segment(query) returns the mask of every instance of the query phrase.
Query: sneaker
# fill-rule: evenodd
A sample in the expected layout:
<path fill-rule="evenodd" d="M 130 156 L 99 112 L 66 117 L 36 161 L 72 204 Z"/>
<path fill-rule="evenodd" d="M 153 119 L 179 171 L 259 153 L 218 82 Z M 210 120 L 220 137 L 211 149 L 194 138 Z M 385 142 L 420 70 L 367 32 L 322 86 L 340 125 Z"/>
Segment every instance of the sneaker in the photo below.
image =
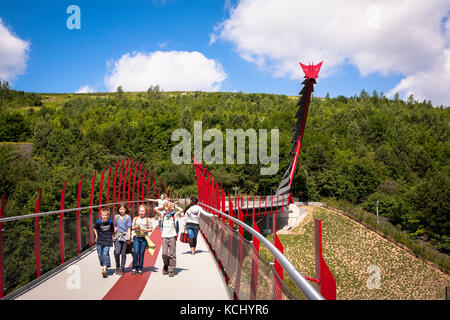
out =
<path fill-rule="evenodd" d="M 142 270 L 138 270 L 138 274 L 141 275 L 143 274 L 143 271 Z"/>
<path fill-rule="evenodd" d="M 132 269 L 131 274 L 134 275 L 136 274 L 136 270 L 134 269 Z"/>
<path fill-rule="evenodd" d="M 162 272 L 163 275 L 167 275 L 168 273 L 169 272 L 165 269 L 163 269 Z"/>
<path fill-rule="evenodd" d="M 106 278 L 107 276 L 107 270 L 105 265 L 103 268 L 102 266 L 102 274 L 103 278 Z"/>
<path fill-rule="evenodd" d="M 116 268 L 115 273 L 116 275 L 120 275 L 121 270 L 119 269 L 121 268 Z"/>
<path fill-rule="evenodd" d="M 169 277 L 173 277 L 174 276 L 174 272 L 172 271 L 171 271 L 168 273 Z"/>

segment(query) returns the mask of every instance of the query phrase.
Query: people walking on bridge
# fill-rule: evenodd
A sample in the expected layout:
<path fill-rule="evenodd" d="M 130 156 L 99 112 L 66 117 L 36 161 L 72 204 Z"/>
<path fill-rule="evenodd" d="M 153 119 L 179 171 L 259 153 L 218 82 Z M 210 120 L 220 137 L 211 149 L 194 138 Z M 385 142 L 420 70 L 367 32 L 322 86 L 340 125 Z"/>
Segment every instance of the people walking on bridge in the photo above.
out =
<path fill-rule="evenodd" d="M 157 206 L 158 207 L 154 208 L 160 210 L 163 209 L 163 205 L 167 202 L 168 202 L 166 193 L 161 193 L 159 199 L 146 199 L 147 201 L 156 202 L 157 202 Z"/>
<path fill-rule="evenodd" d="M 163 206 L 163 210 L 155 208 L 155 212 L 160 216 L 161 223 L 160 224 L 162 243 L 162 257 L 164 266 L 162 271 L 163 275 L 167 274 L 173 278 L 176 265 L 176 246 L 178 231 L 178 221 L 182 216 L 184 218 L 183 209 L 177 206 L 170 202 L 166 202 Z M 176 207 L 177 211 L 174 211 Z"/>
<path fill-rule="evenodd" d="M 115 231 L 114 244 L 115 248 L 114 253 L 116 265 L 116 275 L 123 275 L 124 273 L 126 262 L 126 253 L 127 247 L 131 242 L 131 231 L 132 219 L 129 215 L 129 207 L 124 203 L 119 204 L 119 214 L 121 215 L 116 215 L 114 223 L 115 225 Z"/>
<path fill-rule="evenodd" d="M 147 242 L 146 238 L 147 234 L 153 230 L 152 225 L 150 218 L 146 216 L 147 210 L 146 206 L 141 204 L 139 207 L 139 216 L 134 218 L 132 225 L 132 230 L 134 231 L 133 240 L 133 256 L 132 275 L 136 275 L 136 272 L 141 275 L 143 274 L 143 267 L 145 252 L 147 246 Z"/>
<path fill-rule="evenodd" d="M 184 211 L 184 213 L 186 216 L 186 222 L 185 227 L 188 233 L 189 239 L 189 243 L 192 255 L 195 255 L 195 250 L 197 243 L 197 239 L 199 228 L 199 223 L 200 215 L 202 214 L 209 217 L 213 217 L 216 216 L 207 212 L 197 204 L 199 199 L 192 197 L 189 204 Z"/>
<path fill-rule="evenodd" d="M 97 242 L 97 247 L 98 257 L 100 262 L 101 270 L 103 277 L 106 278 L 107 276 L 107 268 L 111 267 L 110 256 L 110 249 L 113 245 L 113 241 L 114 225 L 110 217 L 110 212 L 108 208 L 101 208 L 101 219 L 98 220 L 94 228 L 95 242 Z"/>

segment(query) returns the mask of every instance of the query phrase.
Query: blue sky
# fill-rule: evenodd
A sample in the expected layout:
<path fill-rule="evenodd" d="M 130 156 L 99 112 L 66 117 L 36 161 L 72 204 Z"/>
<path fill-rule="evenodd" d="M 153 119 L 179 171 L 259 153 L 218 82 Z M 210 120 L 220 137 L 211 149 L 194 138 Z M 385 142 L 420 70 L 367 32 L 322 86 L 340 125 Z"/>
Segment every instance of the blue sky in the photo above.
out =
<path fill-rule="evenodd" d="M 263 22 L 244 18 L 251 8 L 239 1 L 207 0 L 141 0 L 119 1 L 90 0 L 54 1 L 8 1 L 0 1 L 0 23 L 15 37 L 28 43 L 24 69 L 8 79 L 15 89 L 38 92 L 74 92 L 87 85 L 95 92 L 111 91 L 117 81 L 123 81 L 136 53 L 141 53 L 143 61 L 149 62 L 147 73 L 159 73 L 151 67 L 163 60 L 154 59 L 152 65 L 149 61 L 154 52 L 198 52 L 202 55 L 193 60 L 200 68 L 211 69 L 211 84 L 206 90 L 257 92 L 297 95 L 301 87 L 300 78 L 303 74 L 297 62 L 319 61 L 324 59 L 325 77 L 319 77 L 315 92 L 315 96 L 324 96 L 328 91 L 331 96 L 359 94 L 362 88 L 371 93 L 374 89 L 388 93 L 404 79 L 409 83 L 399 87 L 400 92 L 414 89 L 412 77 L 422 70 L 409 70 L 407 66 L 386 72 L 388 65 L 371 68 L 374 62 L 362 63 L 363 53 L 354 53 L 349 49 L 342 54 L 339 43 L 329 47 L 330 39 L 311 43 L 311 51 L 304 39 L 321 28 L 321 23 L 306 29 L 299 25 L 295 33 L 280 25 L 280 20 Z M 272 30 L 277 30 L 287 38 L 293 33 L 293 40 L 298 35 L 301 46 L 288 52 L 278 47 L 290 47 L 290 42 L 273 44 L 278 48 L 270 48 Z M 67 7 L 74 4 L 81 8 L 81 30 L 69 30 L 65 24 L 70 15 L 66 13 Z M 104 79 L 108 73 L 113 79 L 109 88 Z M 333 54 L 323 54 L 321 48 L 334 49 Z M 114 66 L 126 54 L 131 55 L 122 64 Z M 252 40 L 260 36 L 264 43 L 252 44 Z M 208 67 L 207 61 L 213 61 L 221 67 Z M 176 59 L 183 63 L 185 55 L 179 54 Z M 439 28 L 445 40 L 445 24 Z M 430 100 L 434 95 L 425 93 L 421 95 Z M 191 76 L 187 70 L 185 77 L 194 79 L 196 72 Z M 145 79 L 146 75 L 137 75 L 137 79 Z M 369 47 L 370 52 L 377 52 L 375 47 Z M 410 13 L 414 15 L 417 8 L 412 8 Z M 130 79 L 129 91 L 134 88 Z M 289 16 L 289 8 L 285 8 L 285 14 Z M 380 60 L 386 59 L 385 55 L 379 55 Z M 257 35 L 252 34 L 254 29 L 259 30 Z M 345 48 L 345 33 L 342 41 Z M 447 42 L 443 49 L 449 48 Z M 410 83 L 411 88 L 404 88 Z M 428 65 L 423 68 L 433 68 Z M 179 63 L 176 68 L 181 69 Z"/>

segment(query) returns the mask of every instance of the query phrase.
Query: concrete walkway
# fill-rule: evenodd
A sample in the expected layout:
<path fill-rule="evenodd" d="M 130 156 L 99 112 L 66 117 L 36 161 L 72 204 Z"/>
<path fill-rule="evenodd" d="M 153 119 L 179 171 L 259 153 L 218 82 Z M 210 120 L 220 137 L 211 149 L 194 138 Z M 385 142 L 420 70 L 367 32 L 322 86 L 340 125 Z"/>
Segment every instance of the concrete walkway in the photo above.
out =
<path fill-rule="evenodd" d="M 226 300 L 230 299 L 224 281 L 211 253 L 205 241 L 199 232 L 197 241 L 196 254 L 192 255 L 188 244 L 177 241 L 177 264 L 174 277 L 168 277 L 168 275 L 162 275 L 163 264 L 160 250 L 155 266 L 156 271 L 151 276 L 140 298 L 142 300 Z"/>
<path fill-rule="evenodd" d="M 162 276 L 162 262 L 160 246 L 160 232 L 158 227 L 150 237 L 157 247 L 154 256 L 150 256 L 147 250 L 144 262 L 144 275 L 130 275 L 130 268 L 132 260 L 132 255 L 127 255 L 127 264 L 126 273 L 122 276 L 115 275 L 113 249 L 110 252 L 113 268 L 109 269 L 108 275 L 106 279 L 102 277 L 96 250 L 71 265 L 66 267 L 38 285 L 15 299 L 22 300 L 90 300 L 113 299 L 167 300 L 181 299 L 194 300 L 226 300 L 230 299 L 226 285 L 201 233 L 198 234 L 197 253 L 192 256 L 188 244 L 177 241 L 177 266 L 174 277 Z"/>

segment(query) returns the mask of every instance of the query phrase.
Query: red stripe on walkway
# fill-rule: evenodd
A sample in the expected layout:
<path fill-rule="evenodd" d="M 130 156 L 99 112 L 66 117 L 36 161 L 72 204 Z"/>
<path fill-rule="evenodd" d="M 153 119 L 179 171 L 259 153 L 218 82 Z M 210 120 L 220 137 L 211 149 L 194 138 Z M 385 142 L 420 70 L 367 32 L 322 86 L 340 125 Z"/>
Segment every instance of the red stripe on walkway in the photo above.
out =
<path fill-rule="evenodd" d="M 121 276 L 119 279 L 104 297 L 102 300 L 138 300 L 142 293 L 146 285 L 151 274 L 151 270 L 154 266 L 161 246 L 161 232 L 159 228 L 156 228 L 149 237 L 156 246 L 153 256 L 152 254 L 151 256 L 146 248 L 145 252 L 143 270 L 144 271 L 143 275 L 131 275 L 130 271 Z"/>

